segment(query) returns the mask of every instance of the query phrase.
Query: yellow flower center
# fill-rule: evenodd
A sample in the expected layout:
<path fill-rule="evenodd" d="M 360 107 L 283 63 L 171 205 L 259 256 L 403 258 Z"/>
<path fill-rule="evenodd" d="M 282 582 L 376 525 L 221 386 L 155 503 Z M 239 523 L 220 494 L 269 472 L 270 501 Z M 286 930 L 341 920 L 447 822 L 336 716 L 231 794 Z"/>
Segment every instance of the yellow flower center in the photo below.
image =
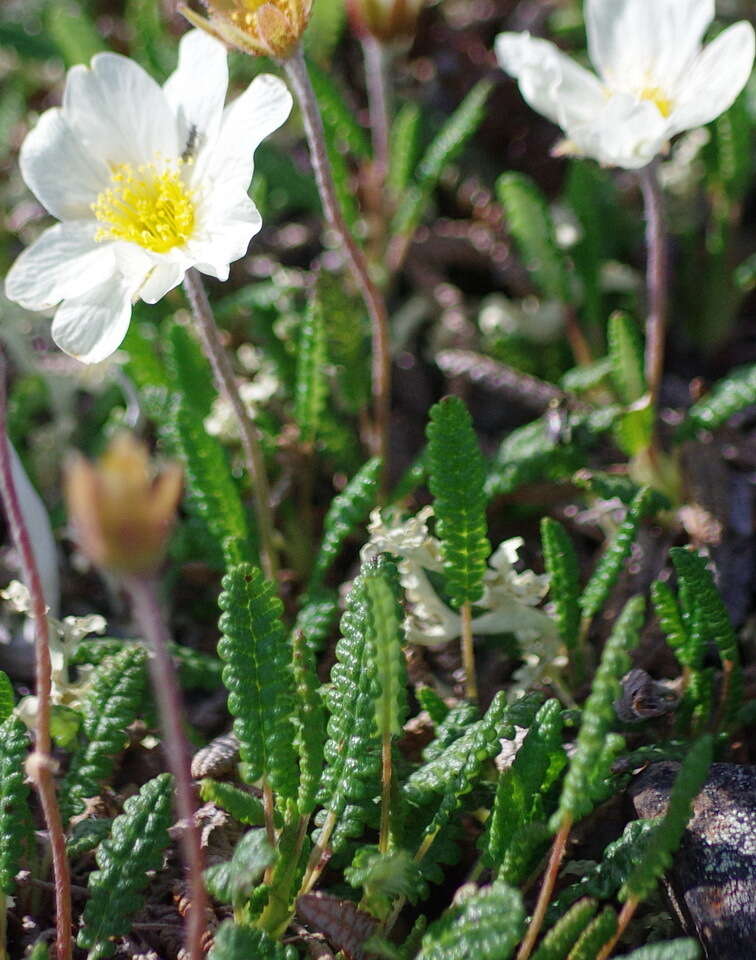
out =
<path fill-rule="evenodd" d="M 179 158 L 170 165 L 158 167 L 154 164 L 145 164 L 135 168 L 128 164 L 120 164 L 114 168 L 111 177 L 111 186 L 101 192 L 92 207 L 95 216 L 103 225 L 94 236 L 97 241 L 118 239 L 134 243 L 152 252 L 163 253 L 182 244 L 191 236 L 195 223 L 195 207 L 193 193 L 188 188 L 182 176 L 182 167 L 189 162 Z"/>
<path fill-rule="evenodd" d="M 664 118 L 669 117 L 672 112 L 673 106 L 672 102 L 659 87 L 644 87 L 639 94 L 640 99 L 648 101 L 654 104 Z"/>

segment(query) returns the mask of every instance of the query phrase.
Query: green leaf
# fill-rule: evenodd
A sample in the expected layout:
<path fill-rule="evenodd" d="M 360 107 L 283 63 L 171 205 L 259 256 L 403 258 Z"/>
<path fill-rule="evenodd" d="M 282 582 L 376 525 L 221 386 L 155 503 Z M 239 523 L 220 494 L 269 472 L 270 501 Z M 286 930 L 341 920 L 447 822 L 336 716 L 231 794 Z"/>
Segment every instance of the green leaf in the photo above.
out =
<path fill-rule="evenodd" d="M 617 311 L 610 316 L 608 327 L 608 342 L 612 381 L 619 400 L 626 405 L 632 404 L 643 396 L 647 389 L 644 371 L 644 356 L 641 335 L 636 323 L 628 314 Z"/>
<path fill-rule="evenodd" d="M 538 948 L 533 955 L 533 960 L 563 960 L 566 955 L 593 917 L 597 909 L 597 901 L 585 898 L 573 905 L 570 909 L 545 935 Z"/>
<path fill-rule="evenodd" d="M 230 861 L 216 864 L 206 869 L 203 876 L 209 893 L 219 902 L 229 904 L 237 910 L 241 908 L 261 879 L 265 871 L 275 861 L 276 853 L 263 828 L 248 831 L 237 844 Z"/>
<path fill-rule="evenodd" d="M 459 607 L 466 603 L 474 603 L 482 597 L 483 580 L 491 547 L 486 535 L 485 464 L 473 428 L 470 416 L 462 400 L 451 395 L 432 407 L 427 431 L 428 449 L 429 487 L 434 497 L 434 511 L 444 567 L 446 589 L 454 606 Z"/>
<path fill-rule="evenodd" d="M 419 866 L 407 851 L 398 849 L 382 855 L 376 846 L 363 846 L 358 849 L 351 864 L 344 872 L 344 877 L 352 887 L 362 888 L 364 893 L 361 907 L 379 918 L 384 918 L 388 915 L 392 900 L 402 896 L 413 903 L 428 890 L 421 874 Z"/>
<path fill-rule="evenodd" d="M 422 112 L 418 104 L 408 100 L 398 111 L 391 127 L 389 169 L 387 180 L 387 187 L 397 197 L 402 197 L 410 182 L 415 168 L 419 159 Z"/>
<path fill-rule="evenodd" d="M 418 168 L 414 184 L 407 192 L 392 225 L 392 234 L 411 236 L 421 221 L 431 196 L 437 186 L 443 172 L 460 154 L 481 123 L 485 115 L 485 105 L 492 88 L 490 81 L 479 81 L 445 123 L 425 152 Z"/>
<path fill-rule="evenodd" d="M 312 9 L 312 13 L 304 37 L 304 44 L 308 55 L 320 63 L 328 62 L 336 48 L 343 32 L 346 20 L 346 7 L 343 0 L 317 0 Z"/>
<path fill-rule="evenodd" d="M 434 794 L 445 794 L 460 774 L 467 769 L 470 776 L 476 776 L 486 761 L 491 759 L 501 750 L 500 739 L 511 739 L 515 733 L 509 715 L 514 708 L 507 705 L 505 693 L 499 690 L 481 721 L 469 725 L 465 733 L 439 754 L 412 773 L 403 786 L 403 791 L 407 799 L 417 804 L 427 803 L 433 799 Z M 519 702 L 518 707 L 530 708 L 532 716 L 536 712 L 539 701 L 535 698 L 528 698 L 527 703 Z M 468 763 L 472 759 L 475 769 L 469 768 Z"/>
<path fill-rule="evenodd" d="M 629 651 L 638 641 L 644 618 L 645 603 L 643 597 L 637 596 L 628 601 L 616 622 L 602 653 L 601 661 L 593 680 L 591 692 L 583 708 L 581 725 L 562 790 L 558 810 L 551 822 L 553 829 L 559 829 L 567 819 L 578 820 L 591 810 L 592 802 L 590 784 L 597 772 L 607 734 L 615 721 L 613 704 L 620 692 L 620 678 L 630 667 Z"/>
<path fill-rule="evenodd" d="M 168 829 L 172 821 L 171 805 L 172 777 L 168 774 L 162 774 L 143 785 L 138 794 L 126 800 L 123 813 L 114 820 L 110 836 L 99 845 L 96 854 L 97 869 L 88 876 L 89 897 L 84 908 L 77 944 L 88 951 L 89 960 L 111 956 L 115 951 L 114 938 L 129 932 L 132 918 L 144 904 L 142 893 L 149 883 L 148 872 L 161 869 L 164 851 L 169 843 Z"/>
<path fill-rule="evenodd" d="M 356 158 L 369 159 L 371 152 L 369 139 L 364 129 L 356 119 L 351 109 L 347 106 L 344 93 L 340 91 L 332 75 L 310 63 L 308 67 L 312 84 L 324 122 L 324 126 L 332 131 L 335 138 L 341 141 Z"/>
<path fill-rule="evenodd" d="M 263 803 L 256 797 L 228 783 L 206 778 L 200 782 L 200 797 L 204 803 L 211 803 L 230 814 L 233 818 L 242 823 L 252 826 L 262 826 L 265 822 Z"/>
<path fill-rule="evenodd" d="M 577 645 L 581 618 L 579 600 L 580 588 L 578 559 L 572 542 L 563 526 L 556 520 L 546 517 L 541 520 L 541 536 L 545 567 L 549 577 L 549 587 L 550 595 L 555 607 L 556 619 L 560 635 L 568 650 L 573 652 Z"/>
<path fill-rule="evenodd" d="M 159 7 L 153 0 L 127 0 L 124 18 L 130 30 L 131 43 L 129 55 L 161 80 L 165 80 L 175 66 L 176 56 L 175 40 L 171 37 Z"/>
<path fill-rule="evenodd" d="M 297 805 L 300 816 L 305 816 L 313 812 L 324 763 L 324 749 L 326 729 L 325 709 L 320 690 L 320 684 L 316 669 L 315 658 L 301 631 L 295 631 L 292 639 L 293 661 L 293 676 L 295 692 L 295 713 L 293 721 L 296 729 L 294 744 L 299 758 L 300 775 Z"/>
<path fill-rule="evenodd" d="M 77 4 L 52 4 L 47 9 L 46 21 L 48 34 L 55 44 L 68 67 L 78 64 L 88 64 L 92 57 L 97 53 L 107 49 L 99 32 L 89 17 Z"/>
<path fill-rule="evenodd" d="M 179 396 L 173 410 L 173 430 L 178 450 L 184 465 L 189 509 L 203 520 L 218 546 L 222 548 L 230 538 L 247 544 L 251 541 L 247 517 L 238 489 L 231 475 L 225 451 L 217 439 L 206 432 L 202 418 L 185 398 Z"/>
<path fill-rule="evenodd" d="M 308 594 L 318 585 L 322 583 L 328 571 L 338 555 L 346 539 L 357 527 L 365 522 L 372 507 L 376 504 L 379 479 L 381 471 L 381 460 L 374 457 L 364 465 L 341 492 L 335 496 L 331 502 L 324 521 L 322 540 L 313 567 Z"/>
<path fill-rule="evenodd" d="M 566 764 L 566 756 L 561 743 L 562 724 L 561 707 L 558 701 L 551 699 L 541 707 L 510 767 L 500 775 L 491 814 L 486 824 L 485 842 L 487 862 L 496 868 L 500 865 L 514 838 L 521 829 L 536 819 L 543 819 L 543 796 L 552 786 Z"/>
<path fill-rule="evenodd" d="M 147 680 L 146 671 L 146 650 L 139 645 L 130 645 L 115 655 L 104 660 L 92 675 L 89 688 L 82 705 L 84 742 L 73 756 L 68 771 L 61 785 L 61 809 L 65 820 L 84 811 L 86 798 L 98 796 L 102 785 L 110 779 L 114 771 L 116 757 L 125 747 L 128 739 L 127 728 L 138 718 L 143 707 Z"/>
<path fill-rule="evenodd" d="M 313 444 L 317 434 L 320 418 L 326 402 L 327 390 L 325 375 L 326 349 L 326 331 L 325 316 L 317 287 L 309 301 L 307 310 L 302 323 L 297 354 L 297 376 L 295 396 L 295 419 L 299 427 L 301 440 L 306 445 Z"/>
<path fill-rule="evenodd" d="M 545 297 L 567 304 L 573 300 L 565 258 L 556 242 L 555 229 L 546 201 L 533 180 L 524 174 L 506 173 L 499 178 L 496 185 L 498 198 L 504 209 L 508 230 L 515 239 L 526 268 L 533 273 L 537 285 Z"/>
<path fill-rule="evenodd" d="M 603 911 L 598 915 L 584 931 L 569 954 L 567 960 L 595 960 L 600 948 L 606 944 L 614 935 L 617 929 L 617 915 L 611 907 L 605 907 Z"/>
<path fill-rule="evenodd" d="M 625 518 L 612 541 L 600 558 L 594 571 L 579 600 L 584 618 L 590 619 L 601 609 L 623 570 L 633 543 L 636 538 L 642 521 L 649 512 L 653 495 L 650 488 L 644 487 L 635 496 L 628 510 Z"/>
<path fill-rule="evenodd" d="M 508 960 L 524 932 L 525 916 L 519 892 L 501 883 L 495 883 L 476 892 L 445 911 L 440 918 L 430 925 L 421 942 L 421 948 L 416 960 Z"/>
<path fill-rule="evenodd" d="M 337 849 L 350 837 L 359 835 L 367 821 L 375 815 L 380 775 L 379 739 L 376 726 L 376 701 L 380 693 L 372 631 L 366 608 L 368 601 L 363 573 L 354 580 L 346 602 L 346 608 L 341 620 L 341 637 L 336 646 L 335 653 L 337 661 L 331 672 L 331 682 L 326 691 L 326 704 L 329 716 L 325 749 L 325 765 L 318 800 L 339 823 L 331 844 Z"/>
<path fill-rule="evenodd" d="M 726 709 L 727 718 L 732 718 L 739 708 L 743 690 L 743 677 L 737 638 L 723 601 L 704 559 L 691 549 L 677 547 L 671 549 L 670 554 L 677 573 L 682 609 L 682 620 L 689 638 L 690 654 L 703 653 L 705 643 L 713 642 L 717 648 L 729 678 Z"/>
<path fill-rule="evenodd" d="M 692 939 L 679 939 L 662 943 L 654 943 L 638 949 L 629 954 L 623 955 L 616 960 L 697 960 L 701 955 L 700 946 Z"/>
<path fill-rule="evenodd" d="M 655 581 L 651 588 L 651 597 L 657 617 L 668 642 L 682 665 L 694 668 L 698 666 L 704 651 L 691 647 L 689 634 L 683 622 L 682 614 L 676 597 L 671 589 L 665 582 Z"/>
<path fill-rule="evenodd" d="M 13 687 L 9 678 L 6 673 L 0 670 L 0 723 L 4 722 L 11 714 L 15 705 L 15 699 Z"/>
<path fill-rule="evenodd" d="M 200 345 L 190 329 L 170 319 L 166 339 L 166 368 L 172 380 L 173 389 L 179 392 L 185 402 L 189 404 L 198 417 L 205 418 L 210 412 L 216 397 L 211 366 L 203 353 Z"/>
<path fill-rule="evenodd" d="M 676 433 L 676 439 L 680 441 L 688 439 L 704 431 L 712 431 L 723 425 L 734 415 L 747 407 L 756 403 L 756 364 L 740 367 L 716 383 L 710 393 L 697 402 L 689 409 L 685 418 L 679 426 Z"/>
<path fill-rule="evenodd" d="M 11 715 L 0 724 L 0 893 L 11 896 L 15 889 L 15 878 L 20 869 L 23 847 L 30 838 L 29 805 L 29 788 L 25 782 L 25 762 L 30 746 L 28 731 L 23 722 Z"/>
<path fill-rule="evenodd" d="M 109 836 L 112 829 L 113 819 L 89 817 L 74 824 L 68 835 L 66 845 L 66 851 L 69 858 L 76 858 L 92 851 Z"/>
<path fill-rule="evenodd" d="M 218 654 L 224 662 L 223 681 L 228 691 L 228 710 L 235 718 L 233 729 L 239 741 L 245 777 L 250 783 L 262 778 L 283 798 L 296 797 L 298 781 L 293 741 L 295 730 L 293 724 L 294 709 L 290 643 L 281 619 L 283 610 L 274 588 L 252 564 L 243 563 L 230 566 L 222 582 L 223 591 L 218 600 L 222 614 L 218 623 L 222 634 L 218 647 Z"/>
<path fill-rule="evenodd" d="M 285 947 L 271 939 L 269 935 L 260 929 L 235 924 L 232 920 L 225 920 L 215 933 L 213 947 L 208 956 L 208 960 L 297 960 L 298 956 L 297 951 L 292 947 Z"/>
<path fill-rule="evenodd" d="M 672 864 L 672 856 L 678 847 L 691 815 L 691 805 L 705 783 L 713 755 L 713 739 L 708 735 L 699 739 L 691 748 L 683 763 L 673 786 L 666 812 L 654 830 L 645 847 L 642 858 L 628 878 L 619 893 L 620 900 L 643 900 L 653 891 L 660 876 Z"/>
<path fill-rule="evenodd" d="M 400 735 L 407 715 L 407 682 L 404 652 L 403 610 L 400 601 L 401 590 L 395 565 L 387 557 L 383 556 L 363 565 L 362 574 L 365 589 L 366 611 L 372 644 L 374 648 L 380 693 L 375 702 L 376 727 L 382 740 Z"/>

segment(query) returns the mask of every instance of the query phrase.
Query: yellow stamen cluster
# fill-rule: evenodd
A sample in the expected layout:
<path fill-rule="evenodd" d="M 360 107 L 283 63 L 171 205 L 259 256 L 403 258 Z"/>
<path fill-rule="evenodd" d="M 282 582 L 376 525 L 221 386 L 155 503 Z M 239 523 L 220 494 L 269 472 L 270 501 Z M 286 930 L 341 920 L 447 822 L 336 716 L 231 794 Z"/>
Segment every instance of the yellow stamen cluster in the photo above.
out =
<path fill-rule="evenodd" d="M 673 103 L 664 93 L 661 88 L 655 86 L 653 87 L 646 87 L 641 90 L 639 94 L 640 99 L 648 101 L 654 104 L 664 118 L 670 117 L 673 109 Z"/>
<path fill-rule="evenodd" d="M 125 240 L 157 253 L 163 253 L 184 243 L 192 234 L 195 223 L 195 206 L 192 192 L 185 183 L 182 172 L 185 162 L 180 158 L 168 165 L 147 164 L 134 168 L 129 164 L 120 164 L 113 169 L 110 187 L 100 193 L 92 207 L 95 216 L 104 226 L 97 231 L 96 240 Z"/>
<path fill-rule="evenodd" d="M 209 14 L 209 19 L 204 18 L 185 6 L 178 7 L 191 23 L 215 36 L 224 42 L 252 55 L 286 59 L 292 55 L 300 40 L 310 18 L 313 0 L 203 0 Z"/>

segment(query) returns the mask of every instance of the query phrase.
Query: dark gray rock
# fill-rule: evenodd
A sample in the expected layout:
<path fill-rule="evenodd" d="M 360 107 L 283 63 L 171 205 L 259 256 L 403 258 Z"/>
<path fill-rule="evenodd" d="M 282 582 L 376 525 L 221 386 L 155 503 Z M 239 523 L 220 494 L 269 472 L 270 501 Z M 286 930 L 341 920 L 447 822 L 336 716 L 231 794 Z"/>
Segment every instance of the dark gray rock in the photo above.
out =
<path fill-rule="evenodd" d="M 685 930 L 701 942 L 707 960 L 745 960 L 756 957 L 756 767 L 731 764 L 713 764 L 706 784 L 693 805 L 693 815 L 664 882 L 668 894 Z M 680 766 L 672 761 L 651 765 L 631 786 L 631 796 L 639 817 L 650 818 L 663 815 L 666 810 L 671 788 Z"/>

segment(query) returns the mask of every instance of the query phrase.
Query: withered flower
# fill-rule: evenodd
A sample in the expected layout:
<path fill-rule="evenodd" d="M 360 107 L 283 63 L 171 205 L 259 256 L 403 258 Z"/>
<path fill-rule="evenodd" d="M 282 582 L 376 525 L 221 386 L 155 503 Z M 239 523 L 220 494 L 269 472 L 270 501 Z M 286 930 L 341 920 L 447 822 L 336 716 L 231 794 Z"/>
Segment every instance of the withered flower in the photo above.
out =
<path fill-rule="evenodd" d="M 251 55 L 266 56 L 276 59 L 286 59 L 293 54 L 309 21 L 313 0 L 202 0 L 208 12 L 209 18 L 203 17 L 183 4 L 179 8 L 184 16 L 195 26 L 208 32 L 225 43 Z"/>
<path fill-rule="evenodd" d="M 124 432 L 117 435 L 97 463 L 93 463 L 79 454 L 72 455 L 65 472 L 65 493 L 70 519 L 82 549 L 97 566 L 121 575 L 142 576 L 154 572 L 162 561 L 174 521 L 182 487 L 182 472 L 179 464 L 169 463 L 157 469 L 151 464 L 147 447 L 130 433 Z"/>
<path fill-rule="evenodd" d="M 408 44 L 413 40 L 419 15 L 426 0 L 348 0 L 348 8 L 354 29 L 359 33 L 368 33 L 383 43 L 389 44 L 400 43 Z"/>

